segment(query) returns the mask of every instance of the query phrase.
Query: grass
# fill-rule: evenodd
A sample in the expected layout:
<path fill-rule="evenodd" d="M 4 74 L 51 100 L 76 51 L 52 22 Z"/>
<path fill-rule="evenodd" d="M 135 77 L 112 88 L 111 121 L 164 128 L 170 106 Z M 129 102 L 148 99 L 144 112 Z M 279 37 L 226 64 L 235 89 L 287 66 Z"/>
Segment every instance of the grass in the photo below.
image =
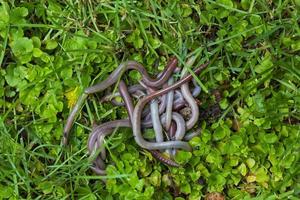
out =
<path fill-rule="evenodd" d="M 299 116 L 300 100 L 299 96 L 300 70 L 299 1 L 224 0 L 186 1 L 85 1 L 75 0 L 53 1 L 0 1 L 0 160 L 0 199 L 178 199 L 202 199 L 210 193 L 217 192 L 229 199 L 298 199 L 300 192 L 299 155 Z M 193 153 L 181 152 L 176 159 L 186 165 L 178 169 L 166 167 L 152 158 L 151 154 L 140 149 L 133 140 L 131 130 L 119 129 L 105 142 L 109 153 L 107 177 L 96 176 L 89 170 L 90 159 L 87 153 L 86 144 L 91 125 L 96 121 L 102 122 L 124 117 L 124 110 L 107 104 L 99 104 L 99 95 L 94 95 L 86 102 L 72 132 L 71 144 L 66 148 L 60 145 L 63 126 L 72 104 L 84 88 L 104 79 L 122 61 L 133 59 L 143 63 L 152 75 L 163 69 L 170 56 L 176 56 L 183 68 L 188 57 L 195 56 L 197 65 L 210 61 L 208 68 L 199 76 L 194 76 L 204 92 L 200 96 L 202 113 L 214 113 L 201 121 L 202 135 L 190 141 L 194 148 Z M 133 73 L 129 73 L 126 82 L 136 82 L 139 78 Z M 219 103 L 212 94 L 216 90 L 220 91 L 222 97 Z M 213 107 L 220 107 L 221 113 L 212 112 Z M 193 74 L 193 68 L 188 68 L 189 72 Z"/>

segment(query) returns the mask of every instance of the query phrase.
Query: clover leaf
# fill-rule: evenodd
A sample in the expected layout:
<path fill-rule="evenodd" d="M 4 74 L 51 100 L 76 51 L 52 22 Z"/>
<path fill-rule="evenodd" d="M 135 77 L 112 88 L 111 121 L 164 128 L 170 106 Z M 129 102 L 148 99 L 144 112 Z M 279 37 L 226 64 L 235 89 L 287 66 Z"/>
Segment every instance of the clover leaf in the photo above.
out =
<path fill-rule="evenodd" d="M 12 51 L 17 58 L 18 59 L 19 59 L 22 64 L 27 63 L 31 60 L 33 48 L 33 41 L 30 39 L 26 37 L 21 37 L 23 38 L 19 38 L 12 42 L 11 46 L 12 50 Z"/>

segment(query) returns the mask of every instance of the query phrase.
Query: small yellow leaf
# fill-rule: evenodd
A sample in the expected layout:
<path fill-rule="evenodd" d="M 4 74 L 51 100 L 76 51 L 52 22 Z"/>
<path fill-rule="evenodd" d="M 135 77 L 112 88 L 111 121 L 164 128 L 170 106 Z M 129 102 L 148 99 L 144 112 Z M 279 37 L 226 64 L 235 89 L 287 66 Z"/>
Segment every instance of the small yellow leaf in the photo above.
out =
<path fill-rule="evenodd" d="M 75 104 L 78 98 L 78 95 L 79 87 L 75 87 L 74 89 L 69 91 L 65 93 L 65 95 L 68 101 L 68 108 L 72 108 Z"/>
<path fill-rule="evenodd" d="M 256 181 L 256 176 L 252 175 L 249 175 L 249 177 L 248 175 L 246 179 L 248 183 L 251 183 Z"/>

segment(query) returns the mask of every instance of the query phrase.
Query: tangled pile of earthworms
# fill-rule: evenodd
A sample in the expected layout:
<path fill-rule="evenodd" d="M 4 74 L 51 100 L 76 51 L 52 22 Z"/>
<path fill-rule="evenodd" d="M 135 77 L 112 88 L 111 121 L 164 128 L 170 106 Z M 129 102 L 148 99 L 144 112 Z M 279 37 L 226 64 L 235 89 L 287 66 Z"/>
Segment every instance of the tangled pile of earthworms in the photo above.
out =
<path fill-rule="evenodd" d="M 177 149 L 182 149 L 190 152 L 192 149 L 188 142 L 200 133 L 200 129 L 197 125 L 199 114 L 199 106 L 196 97 L 201 93 L 201 88 L 197 83 L 191 74 L 188 73 L 187 69 L 178 67 L 178 60 L 172 57 L 163 71 L 154 79 L 149 76 L 146 70 L 140 63 L 133 61 L 123 62 L 111 73 L 107 79 L 93 86 L 86 88 L 71 111 L 64 128 L 63 144 L 67 144 L 70 131 L 75 119 L 88 95 L 95 93 L 101 92 L 118 83 L 118 92 L 107 94 L 102 97 L 101 102 L 111 102 L 116 106 L 125 106 L 128 114 L 128 118 L 111 121 L 98 125 L 94 125 L 88 140 L 88 150 L 90 155 L 96 155 L 92 165 L 92 170 L 97 174 L 103 175 L 106 174 L 105 168 L 106 152 L 104 145 L 104 141 L 105 137 L 113 133 L 116 128 L 123 127 L 128 127 L 132 128 L 135 141 L 141 148 L 149 150 L 153 156 L 165 164 L 176 167 L 180 166 L 173 159 Z M 142 76 L 142 80 L 137 84 L 128 87 L 121 78 L 127 70 L 137 70 Z M 143 135 L 143 130 L 153 128 L 155 135 L 155 139 L 150 140 L 146 140 Z M 207 63 L 200 66 L 193 71 L 196 76 L 209 64 Z M 196 59 L 192 56 L 186 63 L 186 67 L 191 67 Z M 123 101 L 117 101 L 115 97 L 121 97 Z"/>

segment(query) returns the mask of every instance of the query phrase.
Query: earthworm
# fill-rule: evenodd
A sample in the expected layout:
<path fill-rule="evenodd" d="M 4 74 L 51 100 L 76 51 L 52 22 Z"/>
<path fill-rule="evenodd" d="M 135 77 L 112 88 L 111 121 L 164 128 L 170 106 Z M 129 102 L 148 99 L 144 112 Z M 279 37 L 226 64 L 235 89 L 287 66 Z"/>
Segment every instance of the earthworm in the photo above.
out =
<path fill-rule="evenodd" d="M 102 133 L 111 132 L 112 132 L 113 129 L 119 127 L 131 127 L 131 125 L 129 119 L 120 119 L 122 120 L 118 120 L 107 122 L 105 123 L 94 127 L 93 130 L 93 134 L 91 134 L 88 140 L 88 149 L 90 150 L 90 154 L 94 149 L 94 145 L 96 142 L 98 134 Z"/>
<path fill-rule="evenodd" d="M 159 110 L 158 103 L 156 99 L 152 99 L 150 105 L 150 110 L 151 120 L 153 124 L 153 128 L 155 133 L 156 142 L 163 142 L 163 133 L 162 126 L 160 122 L 159 114 Z M 148 94 L 151 94 L 152 92 L 157 91 L 153 88 L 149 87 L 148 89 L 147 87 Z"/>
<path fill-rule="evenodd" d="M 110 101 L 113 105 L 120 106 L 125 106 L 129 117 L 125 119 L 107 122 L 101 125 L 94 126 L 88 140 L 88 148 L 89 154 L 96 156 L 91 168 L 95 173 L 103 175 L 106 174 L 104 161 L 106 158 L 106 148 L 100 149 L 100 155 L 95 155 L 96 150 L 103 147 L 104 140 L 106 136 L 112 134 L 116 127 L 131 127 L 133 132 L 134 139 L 139 146 L 150 151 L 152 155 L 163 163 L 172 166 L 178 167 L 180 165 L 163 154 L 158 150 L 165 150 L 171 157 L 176 154 L 176 149 L 192 150 L 187 141 L 200 134 L 201 128 L 185 133 L 194 127 L 199 118 L 199 109 L 195 97 L 201 93 L 201 88 L 191 74 L 187 74 L 187 70 L 177 67 L 177 59 L 172 57 L 164 70 L 156 78 L 152 79 L 142 65 L 134 61 L 129 61 L 122 63 L 109 75 L 107 79 L 99 83 L 84 90 L 84 91 L 71 111 L 64 128 L 63 144 L 67 144 L 70 130 L 79 111 L 88 95 L 96 92 L 100 92 L 113 85 L 120 80 L 118 87 L 118 92 L 105 95 L 99 102 Z M 123 80 L 120 79 L 126 70 L 136 70 L 143 76 L 139 84 L 128 87 Z M 144 140 L 141 129 L 153 127 L 155 134 L 155 139 Z M 197 76 L 209 63 L 198 66 L 194 72 Z M 174 83 L 173 74 L 181 71 L 180 79 Z M 187 61 L 186 65 L 190 67 L 196 59 L 192 57 Z M 163 127 L 166 131 L 166 140 L 164 140 Z M 193 87 L 189 88 L 189 83 L 192 79 Z M 116 97 L 121 97 L 122 101 L 117 101 Z M 134 101 L 136 104 L 134 108 Z"/>
<path fill-rule="evenodd" d="M 141 129 L 141 122 L 140 124 L 142 111 L 145 105 L 150 101 L 155 98 L 179 87 L 183 84 L 188 82 L 189 81 L 193 78 L 191 74 L 190 74 L 179 80 L 179 81 L 168 87 L 155 92 L 141 99 L 137 104 L 134 110 L 133 114 L 132 125 L 133 133 L 135 140 L 139 146 L 140 145 L 143 148 L 152 150 L 157 149 L 180 148 L 186 150 L 191 151 L 191 148 L 188 143 L 180 141 L 169 141 L 158 143 L 149 142 L 145 140 L 142 136 Z M 204 69 L 208 64 L 209 63 L 206 63 L 195 70 L 195 74 L 199 74 L 203 68 Z"/>
<path fill-rule="evenodd" d="M 94 165 L 101 169 L 105 169 L 106 166 L 105 165 L 104 161 L 99 157 L 97 157 L 94 162 L 96 164 Z"/>
<path fill-rule="evenodd" d="M 114 128 L 121 127 L 131 127 L 130 123 L 128 119 L 124 119 L 126 120 L 117 120 L 109 122 L 104 123 L 104 124 L 93 127 L 93 131 L 88 140 L 88 149 L 90 154 L 94 154 L 93 153 L 97 148 L 101 147 L 105 136 L 106 136 L 112 133 Z M 103 161 L 102 159 L 105 159 L 106 156 L 105 149 L 101 149 L 101 157 L 100 159 L 99 154 L 96 158 L 96 161 L 94 161 L 94 166 L 90 167 L 96 173 L 102 175 L 106 174 L 106 173 L 103 166 L 105 166 Z M 95 144 L 99 143 L 98 144 L 98 145 Z"/>
<path fill-rule="evenodd" d="M 197 122 L 197 121 L 199 117 L 199 108 L 189 89 L 189 85 L 190 84 L 186 83 L 181 86 L 181 91 L 184 98 L 189 105 L 191 109 L 192 114 L 190 118 L 186 123 L 187 130 L 191 129 Z M 194 60 L 195 59 L 191 58 L 187 61 L 187 65 L 191 66 L 193 64 Z M 185 77 L 187 73 L 186 69 L 185 71 L 184 69 L 181 74 L 181 78 Z"/>
<path fill-rule="evenodd" d="M 188 141 L 197 136 L 200 135 L 202 129 L 200 128 L 199 128 L 194 131 L 185 135 L 183 139 L 186 141 Z"/>
<path fill-rule="evenodd" d="M 120 96 L 120 93 L 118 92 L 114 92 L 116 93 L 112 93 L 108 94 L 101 98 L 100 102 L 102 103 L 105 102 L 110 101 L 114 98 Z M 133 85 L 129 87 L 128 88 L 128 92 L 131 94 L 145 90 L 145 88 L 139 84 L 135 84 L 137 85 Z"/>
<path fill-rule="evenodd" d="M 171 58 L 167 66 L 162 73 L 161 77 L 158 79 L 154 79 L 150 78 L 147 72 L 143 66 L 139 63 L 134 61 L 128 61 L 120 64 L 117 68 L 117 69 L 112 72 L 107 79 L 93 86 L 89 87 L 84 90 L 84 92 L 79 98 L 68 117 L 63 133 L 63 143 L 65 146 L 68 142 L 69 134 L 75 119 L 81 108 L 88 95 L 93 93 L 100 92 L 104 90 L 112 85 L 118 81 L 125 71 L 130 69 L 134 69 L 141 73 L 143 78 L 142 79 L 145 84 L 150 87 L 159 87 L 169 79 L 169 77 L 172 73 L 176 67 L 178 62 L 176 58 L 172 57 L 174 58 Z"/>
<path fill-rule="evenodd" d="M 192 80 L 194 87 L 194 88 L 192 92 L 192 96 L 195 97 L 197 97 L 201 92 L 201 88 L 198 84 L 195 79 Z"/>
<path fill-rule="evenodd" d="M 79 98 L 77 101 L 77 102 L 73 108 L 69 116 L 68 117 L 67 121 L 64 128 L 63 137 L 63 143 L 65 146 L 68 142 L 69 134 L 73 124 L 74 120 L 76 117 L 83 104 L 86 99 L 88 95 L 88 94 L 83 93 Z"/>
<path fill-rule="evenodd" d="M 181 91 L 177 89 L 178 90 L 174 90 L 174 99 L 175 103 L 176 101 L 180 102 L 178 101 L 184 101 L 183 95 L 182 95 Z"/>
<path fill-rule="evenodd" d="M 163 96 L 159 98 L 159 106 L 158 110 L 159 114 L 160 114 L 164 113 L 166 108 L 167 102 L 167 95 L 163 95 Z M 150 107 L 149 109 L 148 107 L 144 109 L 142 114 L 142 118 L 143 116 L 146 120 L 147 118 L 150 119 L 151 117 Z"/>
<path fill-rule="evenodd" d="M 126 85 L 124 81 L 121 80 L 119 84 L 119 92 L 125 104 L 125 108 L 126 107 L 129 118 L 130 123 L 132 120 L 132 115 L 134 108 L 132 100 L 130 96 Z"/>
<path fill-rule="evenodd" d="M 124 102 L 120 102 L 118 101 L 114 98 L 115 99 L 111 99 L 111 101 L 112 105 L 117 106 L 124 106 Z"/>
<path fill-rule="evenodd" d="M 132 114 L 131 114 L 133 111 L 133 104 L 131 100 L 131 98 L 129 94 L 128 89 L 124 81 L 122 79 L 119 83 L 119 92 L 125 104 L 127 111 L 128 109 L 129 120 L 131 123 Z M 98 138 L 97 139 L 99 148 L 102 145 L 104 138 L 109 131 L 106 132 L 103 132 L 103 134 L 98 134 Z M 104 159 L 106 158 L 106 152 L 104 148 L 101 152 L 101 156 L 103 160 Z"/>
<path fill-rule="evenodd" d="M 128 114 L 130 121 L 132 120 L 132 117 L 134 109 L 133 103 L 131 98 L 128 92 L 126 84 L 125 85 L 124 81 L 120 81 L 119 86 L 119 90 L 120 94 L 124 101 Z M 166 164 L 172 166 L 177 167 L 180 165 L 176 163 L 176 162 L 162 156 L 160 152 L 153 152 L 153 150 L 150 150 L 150 151 L 153 155 L 155 157 L 162 162 Z M 160 125 L 160 122 L 153 121 L 153 128 L 155 123 L 159 123 Z M 155 107 L 156 110 L 159 110 L 157 109 L 159 108 Z M 158 118 L 159 120 L 159 115 Z M 162 140 L 163 142 L 163 137 Z M 153 116 L 155 116 L 154 114 Z"/>
<path fill-rule="evenodd" d="M 165 125 L 165 129 L 168 131 L 171 125 L 172 117 L 173 100 L 174 96 L 174 90 L 171 90 L 167 95 L 167 101 L 166 110 L 165 114 L 166 112 L 165 119 L 166 117 Z M 170 77 L 168 81 L 168 84 L 169 86 L 173 84 L 174 82 L 174 81 L 173 77 Z M 184 121 L 183 122 L 184 124 Z"/>
<path fill-rule="evenodd" d="M 89 136 L 87 144 L 88 148 L 89 154 L 91 154 L 96 151 L 99 147 L 97 143 L 97 139 L 99 134 L 103 134 L 107 132 L 112 132 L 113 130 L 113 128 L 105 126 L 108 125 L 105 123 L 100 125 L 95 125 L 93 126 L 91 134 Z"/>
<path fill-rule="evenodd" d="M 180 114 L 176 112 L 172 112 L 171 115 L 171 120 L 173 119 L 176 125 L 174 130 L 171 130 L 176 132 L 174 133 L 170 133 L 175 136 L 169 139 L 173 140 L 181 140 L 184 136 L 186 131 L 185 126 L 185 122 L 183 118 Z M 161 117 L 161 121 L 163 125 L 164 123 L 164 127 L 166 127 L 166 119 L 167 115 L 165 112 Z M 167 152 L 170 155 L 175 155 L 172 153 L 172 149 L 167 149 L 166 153 Z"/>
<path fill-rule="evenodd" d="M 159 98 L 160 103 L 159 106 L 159 114 L 162 114 L 165 110 L 167 101 L 167 97 L 168 96 L 164 95 L 163 96 Z M 149 88 L 146 84 L 141 81 L 138 82 L 143 86 L 141 87 L 143 87 L 147 89 L 148 91 L 148 93 L 154 92 L 157 89 L 150 87 Z M 150 118 L 151 113 L 148 109 L 144 109 L 144 110 L 142 114 L 143 117 L 147 117 L 147 118 L 149 117 Z M 150 116 L 147 116 L 148 115 Z"/>
<path fill-rule="evenodd" d="M 176 129 L 174 139 L 176 140 L 180 140 L 184 137 L 186 130 L 185 126 L 185 122 L 183 118 L 180 114 L 176 112 L 172 112 L 171 118 L 176 124 Z M 167 115 L 165 112 L 161 117 L 162 124 L 163 123 L 166 127 L 166 120 Z"/>
<path fill-rule="evenodd" d="M 106 175 L 106 170 L 103 170 L 101 169 L 97 166 L 92 166 L 91 169 L 98 175 Z"/>
<path fill-rule="evenodd" d="M 175 135 L 177 127 L 176 123 L 173 121 L 172 120 L 171 125 L 169 131 L 168 132 L 170 140 L 171 139 L 175 138 Z"/>
<path fill-rule="evenodd" d="M 176 167 L 180 167 L 180 165 L 176 162 L 162 155 L 159 151 L 155 150 L 152 150 L 150 151 L 153 156 L 162 162 L 170 166 Z"/>
<path fill-rule="evenodd" d="M 152 121 L 153 125 L 154 133 L 155 131 L 156 142 L 163 142 L 163 133 L 162 126 L 160 122 L 159 113 L 158 104 L 156 99 L 153 99 L 150 104 L 151 116 Z"/>
<path fill-rule="evenodd" d="M 102 159 L 98 157 L 97 157 L 95 161 L 92 163 L 95 165 L 91 166 L 91 168 L 96 174 L 101 175 L 106 175 L 106 170 L 103 169 L 105 169 L 105 165 Z"/>
<path fill-rule="evenodd" d="M 186 123 L 187 130 L 191 129 L 197 122 L 197 121 L 199 117 L 199 109 L 197 103 L 194 99 L 189 89 L 189 87 L 187 83 L 181 86 L 181 90 L 184 97 L 187 102 L 190 106 L 192 114 L 190 118 Z"/>
<path fill-rule="evenodd" d="M 174 140 L 175 134 L 177 129 L 176 124 L 174 121 L 171 121 L 171 124 L 169 130 L 167 132 L 167 140 Z M 167 153 L 170 155 L 172 155 L 172 149 L 167 149 L 166 152 Z"/>
<path fill-rule="evenodd" d="M 175 111 L 179 111 L 180 110 L 186 106 L 186 102 L 185 101 L 182 101 L 178 102 L 174 102 L 173 106 L 173 110 Z"/>
<path fill-rule="evenodd" d="M 167 66 L 164 70 L 160 78 L 158 79 L 152 79 L 148 74 L 145 68 L 139 63 L 135 61 L 128 61 L 120 64 L 117 68 L 117 69 L 112 72 L 107 79 L 93 86 L 87 88 L 85 91 L 86 94 L 90 94 L 103 91 L 105 89 L 109 87 L 118 81 L 125 71 L 132 69 L 136 70 L 140 73 L 142 74 L 142 80 L 147 86 L 152 87 L 158 87 L 168 80 L 169 77 L 172 73 L 176 66 L 178 62 L 176 58 L 171 58 Z"/>
<path fill-rule="evenodd" d="M 128 91 L 131 95 L 137 99 L 141 99 L 140 98 L 146 95 L 145 88 L 143 86 L 139 85 L 134 85 L 129 87 L 128 86 Z M 114 99 L 117 97 L 120 97 L 120 93 L 118 92 L 114 92 L 116 93 L 112 93 L 108 94 L 101 99 L 100 102 L 101 103 L 110 101 L 113 105 L 118 106 L 123 106 L 126 104 L 123 102 L 118 102 Z"/>

